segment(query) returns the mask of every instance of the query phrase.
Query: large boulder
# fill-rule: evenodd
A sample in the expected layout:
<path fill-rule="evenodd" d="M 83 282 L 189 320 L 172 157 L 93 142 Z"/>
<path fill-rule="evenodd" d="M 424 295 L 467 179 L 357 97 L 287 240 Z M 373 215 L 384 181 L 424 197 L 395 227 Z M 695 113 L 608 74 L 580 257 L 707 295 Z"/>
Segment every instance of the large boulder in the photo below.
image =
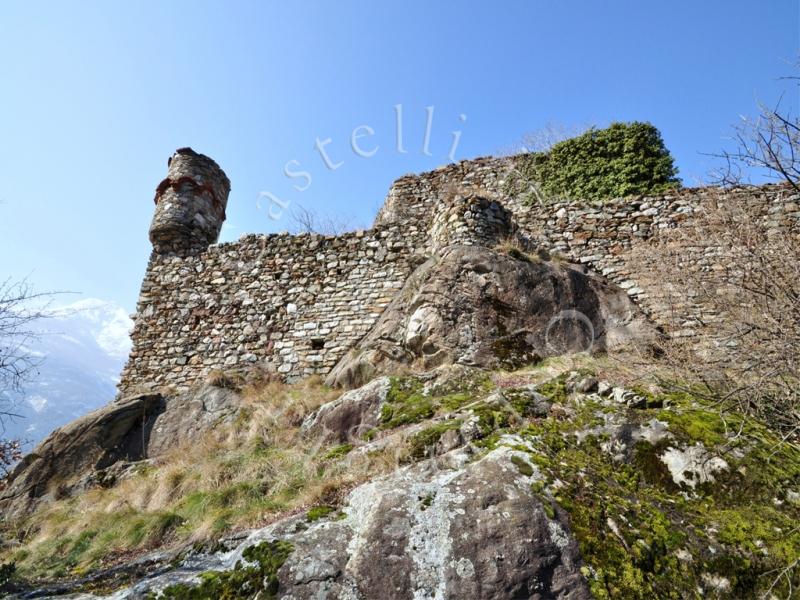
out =
<path fill-rule="evenodd" d="M 449 246 L 419 267 L 367 336 L 339 362 L 327 378 L 328 385 L 359 386 L 378 373 L 387 374 L 409 365 L 425 369 L 451 363 L 488 368 L 515 367 L 549 356 L 580 351 L 606 351 L 627 343 L 645 343 L 654 336 L 654 330 L 624 291 L 587 272 L 581 266 L 529 257 L 519 252 L 505 253 L 479 246 Z"/>
<path fill-rule="evenodd" d="M 5 518 L 12 518 L 32 510 L 38 503 L 68 496 L 95 484 L 109 485 L 133 463 L 160 456 L 179 445 L 188 443 L 221 422 L 234 418 L 240 404 L 240 398 L 234 390 L 205 386 L 197 390 L 172 397 L 155 394 L 136 395 L 113 402 L 54 431 L 18 464 L 9 476 L 6 487 L 0 494 L 0 513 Z"/>
<path fill-rule="evenodd" d="M 381 410 L 391 386 L 389 377 L 380 377 L 357 389 L 348 391 L 335 400 L 324 405 L 306 418 L 302 428 L 311 436 L 322 441 L 342 443 L 360 439 L 365 434 L 380 424 Z"/>

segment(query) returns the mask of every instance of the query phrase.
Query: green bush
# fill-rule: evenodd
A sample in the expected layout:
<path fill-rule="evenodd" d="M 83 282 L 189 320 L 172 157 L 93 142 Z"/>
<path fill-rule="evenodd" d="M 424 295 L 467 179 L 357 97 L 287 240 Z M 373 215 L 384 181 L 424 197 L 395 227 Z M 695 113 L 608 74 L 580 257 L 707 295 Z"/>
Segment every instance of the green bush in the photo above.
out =
<path fill-rule="evenodd" d="M 549 151 L 525 155 L 519 159 L 518 169 L 524 182 L 537 188 L 539 197 L 564 197 L 596 201 L 626 196 L 661 192 L 680 185 L 672 156 L 666 148 L 660 133 L 652 124 L 643 122 L 620 123 L 616 122 L 604 129 L 590 129 L 581 135 L 555 144 Z"/>

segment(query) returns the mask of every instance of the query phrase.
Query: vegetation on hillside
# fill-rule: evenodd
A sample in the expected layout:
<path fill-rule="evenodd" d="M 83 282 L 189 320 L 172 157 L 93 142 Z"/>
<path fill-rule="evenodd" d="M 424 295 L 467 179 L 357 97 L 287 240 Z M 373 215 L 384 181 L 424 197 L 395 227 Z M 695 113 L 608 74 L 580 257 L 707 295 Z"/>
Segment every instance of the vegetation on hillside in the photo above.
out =
<path fill-rule="evenodd" d="M 799 584 L 798 573 L 789 568 L 800 555 L 800 494 L 800 450 L 759 423 L 718 409 L 689 394 L 637 386 L 636 379 L 643 371 L 610 360 L 579 355 L 547 361 L 509 373 L 468 370 L 437 382 L 411 375 L 394 377 L 377 428 L 343 445 L 322 444 L 301 433 L 302 418 L 335 393 L 313 382 L 291 385 L 272 384 L 247 390 L 248 404 L 237 423 L 200 444 L 180 450 L 107 489 L 94 489 L 79 497 L 55 502 L 2 535 L 22 542 L 3 549 L 0 562 L 15 563 L 20 578 L 74 577 L 154 548 L 212 547 L 225 534 L 306 510 L 306 522 L 335 518 L 348 488 L 403 464 L 432 457 L 444 435 L 470 421 L 478 425 L 475 459 L 501 444 L 526 452 L 543 477 L 535 487 L 549 513 L 567 511 L 584 560 L 584 573 L 596 598 L 688 598 L 716 576 L 721 597 L 752 597 L 769 589 L 778 597 Z M 249 597 L 250 581 L 264 581 L 263 598 L 275 592 L 275 574 L 292 547 L 276 542 L 250 552 L 259 559 L 228 572 L 203 574 L 197 586 L 180 584 L 167 589 L 166 598 L 205 598 L 212 591 L 222 597 Z M 676 483 L 659 456 L 671 448 L 696 447 L 724 460 L 728 467 L 712 481 Z M 595 375 L 609 378 L 633 390 L 634 402 L 621 403 L 612 396 L 577 392 L 575 382 Z M 615 434 L 614 423 L 624 423 L 623 431 L 645 430 L 660 422 L 670 435 L 652 443 L 635 442 L 627 459 L 616 455 L 624 439 Z M 545 412 L 528 391 L 530 384 L 553 405 Z M 519 460 L 516 468 L 530 470 L 530 464 Z"/>
<path fill-rule="evenodd" d="M 46 505 L 27 521 L 4 523 L 0 540 L 23 540 L 22 546 L 10 545 L 0 549 L 0 563 L 11 559 L 24 576 L 48 579 L 79 575 L 112 565 L 127 557 L 158 548 L 210 543 L 226 532 L 265 524 L 279 516 L 323 504 L 338 504 L 345 491 L 368 476 L 395 466 L 394 460 L 379 453 L 363 456 L 345 469 L 330 446 L 302 437 L 299 426 L 305 416 L 338 393 L 312 380 L 291 386 L 274 383 L 244 389 L 245 405 L 232 427 L 221 427 L 199 440 L 192 440 L 157 461 L 143 461 L 133 474 L 110 488 L 96 487 L 81 495 Z"/>

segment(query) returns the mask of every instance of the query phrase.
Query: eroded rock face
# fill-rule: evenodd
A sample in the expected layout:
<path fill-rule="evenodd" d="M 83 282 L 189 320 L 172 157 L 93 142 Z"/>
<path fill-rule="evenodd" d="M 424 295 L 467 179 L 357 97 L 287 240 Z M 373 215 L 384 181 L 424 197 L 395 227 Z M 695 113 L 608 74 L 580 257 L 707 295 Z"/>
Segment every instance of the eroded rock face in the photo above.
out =
<path fill-rule="evenodd" d="M 132 396 L 107 405 L 54 431 L 20 462 L 9 477 L 7 488 L 0 495 L 0 514 L 9 519 L 32 510 L 38 503 L 65 497 L 96 484 L 104 485 L 112 483 L 114 478 L 124 474 L 129 463 L 157 457 L 180 444 L 189 442 L 215 425 L 232 418 L 238 409 L 240 400 L 238 394 L 231 390 L 207 386 L 195 391 L 174 397 L 151 394 Z"/>
<path fill-rule="evenodd" d="M 413 365 L 428 369 L 442 364 L 455 363 L 486 368 L 515 367 L 548 356 L 578 351 L 605 351 L 635 340 L 643 344 L 655 334 L 652 328 L 622 290 L 586 273 L 578 266 L 529 259 L 523 255 L 514 257 L 480 246 L 450 246 L 418 268 L 372 330 L 333 370 L 326 381 L 333 385 L 360 385 L 377 373 L 390 373 L 401 365 Z"/>
<path fill-rule="evenodd" d="M 357 527 L 348 546 L 350 558 L 344 572 L 352 576 L 363 598 L 379 597 L 378 590 L 388 588 L 386 598 L 587 598 L 576 546 L 569 538 L 566 524 L 557 518 L 549 519 L 540 501 L 531 491 L 531 485 L 538 477 L 532 466 L 529 475 L 524 475 L 511 459 L 515 452 L 502 447 L 479 461 L 453 470 L 436 468 L 441 462 L 431 461 L 384 479 L 357 488 L 349 498 L 349 516 Z M 453 452 L 450 461 L 465 456 Z"/>
<path fill-rule="evenodd" d="M 346 392 L 337 399 L 324 405 L 307 417 L 303 424 L 303 428 L 309 435 L 327 442 L 348 442 L 354 439 L 358 439 L 380 423 L 381 407 L 386 398 L 390 388 L 390 379 L 386 377 L 381 377 L 357 389 Z"/>
<path fill-rule="evenodd" d="M 565 513 L 542 505 L 545 501 L 531 489 L 539 479 L 538 471 L 523 453 L 502 446 L 475 461 L 466 450 L 453 451 L 442 457 L 400 469 L 392 474 L 357 487 L 348 495 L 342 517 L 308 524 L 303 516 L 290 518 L 250 534 L 233 549 L 203 560 L 188 558 L 176 570 L 141 581 L 132 588 L 115 593 L 114 599 L 143 598 L 149 593 L 177 583 L 192 583 L 200 571 L 232 569 L 246 548 L 265 540 L 280 540 L 291 543 L 293 550 L 278 572 L 279 585 L 277 597 L 289 600 L 326 598 L 344 600 L 399 600 L 460 598 L 498 600 L 510 598 L 576 600 L 591 598 L 580 569 L 581 565 L 576 542 L 571 538 Z"/>

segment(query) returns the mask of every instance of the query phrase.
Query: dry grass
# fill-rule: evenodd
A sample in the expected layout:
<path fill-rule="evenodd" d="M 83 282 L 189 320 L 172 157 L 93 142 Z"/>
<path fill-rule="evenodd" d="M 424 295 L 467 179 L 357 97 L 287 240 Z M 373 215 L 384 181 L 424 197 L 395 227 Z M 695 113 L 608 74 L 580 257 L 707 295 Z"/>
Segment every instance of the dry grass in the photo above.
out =
<path fill-rule="evenodd" d="M 594 355 L 584 352 L 551 357 L 547 358 L 533 366 L 513 371 L 499 371 L 492 374 L 492 381 L 499 388 L 515 387 L 530 384 L 540 384 L 569 371 L 587 370 L 596 372 L 601 379 L 613 381 L 615 385 L 631 388 L 660 389 L 664 381 L 672 379 L 676 373 L 669 363 L 655 359 L 650 355 L 639 353 L 633 349 L 629 349 L 624 352 Z"/>
<path fill-rule="evenodd" d="M 397 463 L 391 453 L 361 453 L 331 458 L 331 447 L 300 434 L 302 419 L 322 404 L 335 398 L 338 392 L 311 380 L 292 385 L 270 382 L 243 388 L 244 406 L 235 422 L 191 441 L 153 463 L 145 465 L 110 489 L 95 488 L 74 498 L 50 504 L 2 536 L 7 539 L 23 539 L 22 545 L 0 552 L 0 562 L 15 561 L 22 575 L 51 578 L 79 574 L 86 570 L 106 566 L 130 554 L 153 549 L 213 540 L 225 532 L 258 526 L 318 504 L 337 504 L 349 489 L 373 475 L 393 469 Z"/>
<path fill-rule="evenodd" d="M 531 248 L 519 238 L 515 236 L 508 236 L 495 246 L 494 250 L 499 253 L 507 255 L 518 260 L 522 260 L 528 262 L 540 262 L 544 259 L 540 255 L 531 252 Z"/>
<path fill-rule="evenodd" d="M 407 450 L 402 432 L 379 452 L 324 444 L 299 430 L 303 419 L 322 404 L 334 399 L 340 393 L 311 380 L 292 385 L 267 381 L 242 387 L 243 407 L 235 421 L 188 443 L 154 462 L 143 463 L 138 471 L 108 489 L 94 488 L 74 498 L 49 504 L 12 530 L 0 532 L 4 540 L 21 539 L 21 544 L 0 549 L 0 563 L 15 562 L 22 577 L 48 579 L 80 575 L 92 569 L 108 567 L 150 550 L 184 547 L 195 543 L 209 544 L 234 531 L 261 526 L 317 505 L 340 505 L 349 489 L 375 476 L 395 469 Z M 512 372 L 493 372 L 492 386 L 500 388 L 543 383 L 567 371 L 589 369 L 619 385 L 643 386 L 669 371 L 669 365 L 658 365 L 650 358 L 631 355 L 597 356 L 583 353 L 550 358 L 534 366 Z"/>

